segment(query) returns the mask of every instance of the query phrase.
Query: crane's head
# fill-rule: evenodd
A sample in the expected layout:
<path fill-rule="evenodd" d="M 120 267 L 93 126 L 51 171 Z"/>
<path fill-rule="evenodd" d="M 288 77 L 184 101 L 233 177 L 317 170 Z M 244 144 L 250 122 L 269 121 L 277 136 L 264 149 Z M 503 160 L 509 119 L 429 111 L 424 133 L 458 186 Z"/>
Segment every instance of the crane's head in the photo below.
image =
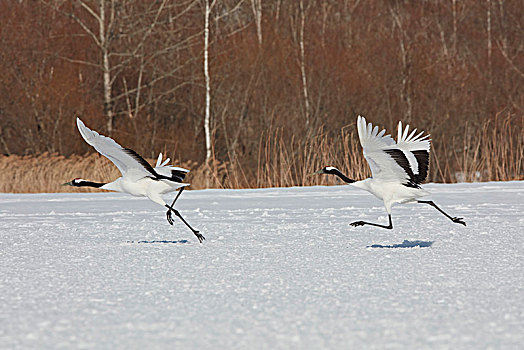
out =
<path fill-rule="evenodd" d="M 336 174 L 337 172 L 341 172 L 336 168 L 331 166 L 328 166 L 324 167 L 320 170 L 310 175 L 323 174 Z"/>
<path fill-rule="evenodd" d="M 71 181 L 66 183 L 62 184 L 62 186 L 66 186 L 81 187 L 83 185 L 81 184 L 87 181 L 79 178 L 76 178 Z"/>

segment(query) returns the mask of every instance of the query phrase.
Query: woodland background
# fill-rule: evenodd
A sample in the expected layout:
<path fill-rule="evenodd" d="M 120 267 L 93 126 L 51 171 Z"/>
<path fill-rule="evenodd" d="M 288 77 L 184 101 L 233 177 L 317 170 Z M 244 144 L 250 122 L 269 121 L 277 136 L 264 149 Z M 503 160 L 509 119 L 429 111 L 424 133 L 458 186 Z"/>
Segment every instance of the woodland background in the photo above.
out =
<path fill-rule="evenodd" d="M 100 181 L 116 179 L 119 171 L 84 142 L 76 128 L 75 119 L 78 115 L 90 127 L 151 159 L 161 151 L 178 164 L 192 169 L 189 180 L 194 188 L 215 187 L 234 188 L 321 184 L 332 180 L 307 175 L 325 165 L 334 165 L 356 179 L 369 175 L 356 135 L 355 122 L 358 113 L 395 134 L 399 120 L 432 134 L 431 182 L 507 180 L 523 179 L 524 61 L 524 8 L 518 0 L 374 1 L 348 0 L 162 0 L 45 0 L 0 0 L 0 154 L 0 192 L 52 192 L 64 190 L 58 184 L 79 177 Z"/>

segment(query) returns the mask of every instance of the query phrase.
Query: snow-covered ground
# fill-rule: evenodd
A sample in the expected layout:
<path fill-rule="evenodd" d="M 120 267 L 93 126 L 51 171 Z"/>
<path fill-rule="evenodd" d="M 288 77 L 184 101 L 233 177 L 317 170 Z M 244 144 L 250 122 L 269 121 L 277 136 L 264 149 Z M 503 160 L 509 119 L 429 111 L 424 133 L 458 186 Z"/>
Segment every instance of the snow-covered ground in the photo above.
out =
<path fill-rule="evenodd" d="M 451 215 L 464 217 L 468 226 L 456 225 L 428 205 L 414 204 L 393 207 L 393 231 L 369 226 L 353 228 L 347 224 L 355 220 L 388 223 L 382 203 L 364 191 L 344 186 L 254 190 L 208 190 L 184 192 L 177 205 L 185 219 L 204 234 L 207 239 L 202 245 L 180 221 L 168 225 L 164 210 L 148 200 L 121 194 L 0 194 L 0 348 L 132 349 L 522 349 L 524 338 L 524 182 L 426 185 L 434 194 L 431 198 Z"/>

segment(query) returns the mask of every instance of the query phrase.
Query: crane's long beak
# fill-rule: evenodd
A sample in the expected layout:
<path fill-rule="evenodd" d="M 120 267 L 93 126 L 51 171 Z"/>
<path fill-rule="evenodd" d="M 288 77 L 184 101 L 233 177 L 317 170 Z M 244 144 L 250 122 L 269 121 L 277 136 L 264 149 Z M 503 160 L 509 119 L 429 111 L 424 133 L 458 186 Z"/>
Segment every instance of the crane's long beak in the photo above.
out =
<path fill-rule="evenodd" d="M 72 181 L 68 182 L 61 184 L 61 186 L 73 186 Z"/>

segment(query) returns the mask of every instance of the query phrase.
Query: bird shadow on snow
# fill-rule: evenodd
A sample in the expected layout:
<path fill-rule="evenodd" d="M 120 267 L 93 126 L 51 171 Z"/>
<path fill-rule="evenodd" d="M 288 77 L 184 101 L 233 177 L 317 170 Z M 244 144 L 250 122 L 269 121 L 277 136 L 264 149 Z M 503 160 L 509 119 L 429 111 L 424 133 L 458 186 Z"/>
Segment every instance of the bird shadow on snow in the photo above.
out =
<path fill-rule="evenodd" d="M 139 241 L 127 241 L 127 243 L 150 244 L 186 244 L 190 242 L 187 240 L 141 240 Z"/>
<path fill-rule="evenodd" d="M 402 243 L 389 245 L 374 244 L 366 247 L 369 248 L 407 248 L 422 247 L 420 248 L 426 247 L 430 247 L 433 243 L 433 241 L 425 241 L 417 240 L 413 241 L 405 240 Z"/>

